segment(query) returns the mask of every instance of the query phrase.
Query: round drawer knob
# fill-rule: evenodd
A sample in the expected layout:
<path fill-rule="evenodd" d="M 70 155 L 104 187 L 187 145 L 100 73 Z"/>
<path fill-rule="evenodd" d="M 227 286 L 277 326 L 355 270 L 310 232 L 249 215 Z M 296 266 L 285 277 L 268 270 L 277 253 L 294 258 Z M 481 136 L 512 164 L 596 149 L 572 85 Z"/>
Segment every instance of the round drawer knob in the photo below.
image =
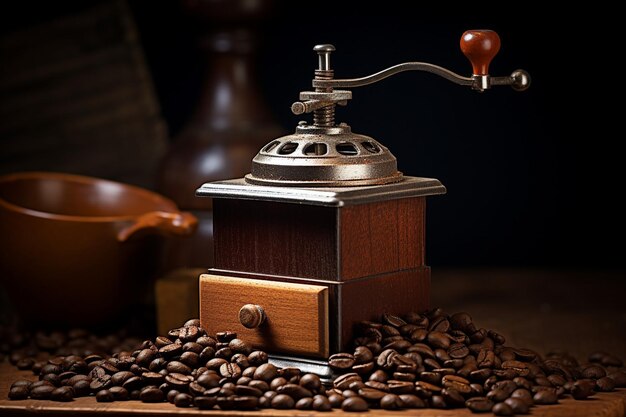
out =
<path fill-rule="evenodd" d="M 242 325 L 247 328 L 251 329 L 256 328 L 262 325 L 266 318 L 265 312 L 261 306 L 253 304 L 246 304 L 240 309 L 239 314 L 239 320 Z"/>

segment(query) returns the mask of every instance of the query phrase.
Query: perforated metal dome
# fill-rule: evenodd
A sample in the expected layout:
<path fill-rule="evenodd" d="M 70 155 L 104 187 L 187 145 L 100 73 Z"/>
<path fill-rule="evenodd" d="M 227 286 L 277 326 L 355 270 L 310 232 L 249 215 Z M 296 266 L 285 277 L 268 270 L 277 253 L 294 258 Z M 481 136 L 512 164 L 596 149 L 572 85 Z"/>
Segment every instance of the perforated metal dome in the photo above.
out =
<path fill-rule="evenodd" d="M 402 180 L 402 173 L 397 171 L 397 160 L 389 150 L 371 137 L 352 133 L 350 127 L 344 124 L 332 127 L 324 127 L 299 125 L 294 134 L 275 139 L 263 147 L 252 161 L 251 173 L 244 178 L 250 183 L 264 185 L 301 186 L 326 186 L 333 187 L 381 184 L 396 182 Z"/>

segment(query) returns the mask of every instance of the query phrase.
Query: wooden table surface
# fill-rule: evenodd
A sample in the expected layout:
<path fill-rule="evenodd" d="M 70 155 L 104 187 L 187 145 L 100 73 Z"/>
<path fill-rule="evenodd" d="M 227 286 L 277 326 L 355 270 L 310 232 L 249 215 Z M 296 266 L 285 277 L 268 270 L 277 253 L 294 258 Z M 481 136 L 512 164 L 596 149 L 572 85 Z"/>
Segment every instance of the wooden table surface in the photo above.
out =
<path fill-rule="evenodd" d="M 498 330 L 507 336 L 507 344 L 532 348 L 544 353 L 552 349 L 566 350 L 582 358 L 595 349 L 606 350 L 626 360 L 626 277 L 623 272 L 572 271 L 488 270 L 434 270 L 432 285 L 432 304 L 443 307 L 450 312 L 463 310 L 471 313 L 477 325 Z M 179 409 L 170 404 L 147 404 L 136 401 L 107 403 L 97 403 L 93 397 L 80 398 L 68 403 L 35 400 L 11 401 L 7 399 L 8 388 L 11 382 L 19 378 L 35 378 L 29 371 L 20 371 L 3 362 L 0 366 L 0 416 L 29 415 L 83 415 L 104 414 L 113 416 L 130 415 L 152 416 L 212 414 L 222 416 L 312 416 L 325 414 L 309 411 L 286 410 L 234 411 L 201 411 L 195 408 Z M 564 416 L 581 417 L 626 417 L 626 388 L 612 393 L 600 393 L 586 401 L 561 400 L 559 405 L 534 407 L 530 415 L 550 417 Z M 366 414 L 373 417 L 385 415 L 433 417 L 438 416 L 458 417 L 475 415 L 466 409 L 450 410 L 425 409 L 388 412 L 381 410 L 372 410 Z M 347 414 L 336 410 L 329 415 Z"/>

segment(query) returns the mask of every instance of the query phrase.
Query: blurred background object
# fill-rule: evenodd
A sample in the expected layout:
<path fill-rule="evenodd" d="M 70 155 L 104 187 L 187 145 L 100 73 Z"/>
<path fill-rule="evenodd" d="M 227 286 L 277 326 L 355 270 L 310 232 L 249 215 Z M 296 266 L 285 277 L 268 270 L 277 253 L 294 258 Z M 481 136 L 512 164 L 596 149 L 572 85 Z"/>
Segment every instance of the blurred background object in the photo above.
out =
<path fill-rule="evenodd" d="M 131 13 L 124 1 L 108 1 L 95 4 L 21 5 L 13 12 L 4 13 L 0 43 L 0 173 L 30 170 L 66 172 L 108 178 L 153 188 L 157 165 L 167 147 L 167 134 Z"/>
<path fill-rule="evenodd" d="M 266 100 L 262 97 L 257 76 L 256 56 L 259 47 L 260 27 L 271 11 L 273 4 L 272 0 L 252 0 L 242 1 L 220 0 L 183 0 L 180 4 L 187 16 L 188 24 L 198 31 L 198 35 L 192 42 L 200 47 L 204 76 L 198 85 L 200 93 L 189 119 L 176 136 L 169 151 L 160 168 L 158 189 L 186 210 L 192 210 L 200 220 L 198 232 L 192 239 L 176 242 L 170 254 L 171 266 L 209 267 L 213 265 L 213 233 L 211 201 L 195 198 L 195 190 L 204 182 L 244 176 L 250 170 L 250 162 L 261 146 L 281 133 L 281 129 L 272 118 Z"/>

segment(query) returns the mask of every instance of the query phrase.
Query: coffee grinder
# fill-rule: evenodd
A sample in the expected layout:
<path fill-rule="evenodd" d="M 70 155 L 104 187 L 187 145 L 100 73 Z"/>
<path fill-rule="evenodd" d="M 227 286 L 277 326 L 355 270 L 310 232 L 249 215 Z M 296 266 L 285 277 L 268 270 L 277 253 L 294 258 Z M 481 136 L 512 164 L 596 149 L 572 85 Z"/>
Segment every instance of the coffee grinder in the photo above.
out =
<path fill-rule="evenodd" d="M 397 170 L 397 161 L 389 150 L 373 138 L 352 132 L 350 125 L 335 122 L 335 106 L 345 106 L 353 95 L 346 89 L 368 85 L 404 71 L 425 71 L 480 92 L 503 84 L 519 91 L 528 89 L 530 77 L 524 70 L 514 71 L 510 76 L 494 77 L 488 74 L 489 63 L 499 50 L 500 40 L 495 31 L 473 30 L 463 34 L 459 45 L 473 66 L 473 75 L 466 77 L 436 65 L 419 62 L 403 63 L 362 78 L 335 79 L 330 61 L 333 45 L 314 46 L 320 60 L 312 81 L 313 91 L 303 91 L 290 109 L 295 114 L 313 113 L 313 124 L 300 121 L 294 134 L 271 140 L 253 159 L 250 173 L 243 178 L 206 183 L 197 190 L 197 196 L 213 198 L 215 266 L 200 277 L 200 319 L 203 327 L 213 333 L 225 329 L 234 330 L 244 339 L 269 352 L 276 366 L 296 366 L 327 378 L 332 375 L 325 359 L 331 354 L 348 348 L 355 322 L 378 318 L 383 311 L 395 314 L 426 310 L 429 306 L 430 270 L 424 260 L 426 196 L 445 194 L 446 188 L 436 179 L 405 176 Z"/>

